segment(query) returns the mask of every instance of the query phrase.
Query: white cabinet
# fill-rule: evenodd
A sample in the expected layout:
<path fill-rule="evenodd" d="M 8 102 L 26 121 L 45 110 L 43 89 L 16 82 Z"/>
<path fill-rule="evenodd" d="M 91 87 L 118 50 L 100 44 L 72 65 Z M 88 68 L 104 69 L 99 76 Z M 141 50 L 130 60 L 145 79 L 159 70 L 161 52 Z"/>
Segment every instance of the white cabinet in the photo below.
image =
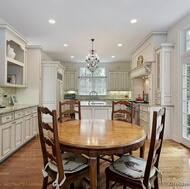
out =
<path fill-rule="evenodd" d="M 83 106 L 85 107 L 81 107 L 81 118 L 84 119 L 111 119 L 111 107 L 103 106 Z"/>
<path fill-rule="evenodd" d="M 37 104 L 41 105 L 41 65 L 42 59 L 41 61 L 42 53 L 42 47 L 40 46 L 35 45 L 30 46 L 32 45 L 28 46 L 27 47 L 27 88 L 17 88 L 16 93 L 17 96 L 19 100 L 20 104 L 32 104 Z M 31 100 L 32 98 L 32 102 Z"/>
<path fill-rule="evenodd" d="M 14 137 L 13 137 L 14 139 L 14 143 L 13 141 L 14 145 L 14 148 L 16 148 L 20 146 L 21 144 L 22 146 L 23 141 L 23 137 L 22 139 L 23 133 L 23 118 L 21 118 L 17 120 L 12 124 L 14 125 L 13 128 L 14 132 L 12 133 L 14 133 Z"/>
<path fill-rule="evenodd" d="M 8 155 L 12 152 L 13 146 L 13 140 L 14 140 L 12 136 L 13 134 L 13 126 L 12 122 L 8 123 L 7 123 L 2 126 L 1 127 L 1 136 L 2 140 L 1 145 L 1 153 L 0 157 L 3 157 Z"/>
<path fill-rule="evenodd" d="M 57 109 L 57 115 L 58 117 L 59 107 L 59 101 L 63 100 L 64 98 L 63 92 L 64 88 L 63 77 L 64 79 L 64 67 L 57 61 L 42 61 L 42 106 L 48 107 L 51 110 L 55 109 L 56 111 Z M 47 120 L 45 121 L 50 121 L 50 117 L 46 116 L 45 116 L 42 118 Z"/>
<path fill-rule="evenodd" d="M 146 104 L 141 104 L 140 107 L 140 124 L 146 132 L 148 136 L 149 139 L 151 134 L 152 129 L 152 125 L 153 111 L 159 111 L 161 108 L 161 106 L 149 106 Z M 166 109 L 166 114 L 165 125 L 166 125 L 164 133 L 164 138 L 167 139 L 171 139 L 172 135 L 171 137 L 173 122 L 173 107 L 171 106 L 167 106 Z"/>
<path fill-rule="evenodd" d="M 78 88 L 77 75 L 77 71 L 66 71 L 64 75 L 64 89 L 65 91 L 69 91 L 71 90 L 76 91 Z"/>
<path fill-rule="evenodd" d="M 38 133 L 37 114 L 37 107 L 35 106 L 29 108 L 10 112 L 10 113 L 1 114 L 0 117 L 0 162 L 6 158 L 20 147 L 27 142 L 32 138 Z"/>
<path fill-rule="evenodd" d="M 131 86 L 130 87 L 130 82 L 129 73 L 127 72 L 109 72 L 108 88 L 110 90 L 130 90 Z"/>
<path fill-rule="evenodd" d="M 156 54 L 156 82 L 155 99 L 155 103 L 158 105 L 172 105 L 172 91 L 171 87 L 172 73 L 172 59 L 174 44 L 166 43 L 164 43 L 155 48 Z"/>
<path fill-rule="evenodd" d="M 9 87 L 26 87 L 27 85 L 27 74 L 26 69 L 27 65 L 26 64 L 26 44 L 27 46 L 26 40 L 12 29 L 6 25 L 0 25 L 0 63 L 1 61 L 0 68 L 0 76 L 1 74 L 0 81 L 0 86 Z M 12 53 L 10 53 L 11 50 Z"/>

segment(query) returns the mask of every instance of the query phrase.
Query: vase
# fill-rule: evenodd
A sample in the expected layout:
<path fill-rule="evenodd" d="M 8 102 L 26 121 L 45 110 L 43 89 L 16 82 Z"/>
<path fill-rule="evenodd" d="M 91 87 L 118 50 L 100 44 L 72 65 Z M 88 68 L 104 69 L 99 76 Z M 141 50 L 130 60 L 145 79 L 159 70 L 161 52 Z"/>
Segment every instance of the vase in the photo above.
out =
<path fill-rule="evenodd" d="M 13 48 L 9 47 L 11 46 L 9 44 L 7 47 L 8 58 L 9 57 L 14 59 L 16 55 Z"/>

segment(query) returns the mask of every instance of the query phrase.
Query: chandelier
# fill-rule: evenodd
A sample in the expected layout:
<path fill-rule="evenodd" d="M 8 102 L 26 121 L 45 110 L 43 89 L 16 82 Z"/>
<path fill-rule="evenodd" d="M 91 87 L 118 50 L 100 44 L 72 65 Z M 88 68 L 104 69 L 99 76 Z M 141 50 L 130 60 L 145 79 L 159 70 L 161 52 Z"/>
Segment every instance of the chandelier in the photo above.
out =
<path fill-rule="evenodd" d="M 99 57 L 97 55 L 95 50 L 93 50 L 93 45 L 94 39 L 91 39 L 92 43 L 92 50 L 90 50 L 90 52 L 86 57 L 87 67 L 92 73 L 97 69 L 98 65 L 97 65 L 99 61 Z"/>

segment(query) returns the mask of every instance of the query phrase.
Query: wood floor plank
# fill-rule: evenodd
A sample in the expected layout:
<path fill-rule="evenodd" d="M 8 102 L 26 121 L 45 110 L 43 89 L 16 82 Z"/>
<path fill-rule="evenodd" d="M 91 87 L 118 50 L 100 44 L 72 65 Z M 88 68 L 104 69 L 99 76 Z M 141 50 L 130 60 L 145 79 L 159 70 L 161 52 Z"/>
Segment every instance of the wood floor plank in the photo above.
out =
<path fill-rule="evenodd" d="M 39 138 L 37 137 L 23 147 L 18 151 L 12 155 L 10 157 L 0 164 L 0 189 L 40 189 L 42 184 L 42 171 L 41 173 L 42 165 L 42 158 L 40 145 Z M 171 140 L 164 140 L 160 161 L 160 168 L 163 174 L 163 184 L 160 183 L 160 189 L 190 189 L 190 150 L 182 145 Z M 100 173 L 98 177 L 98 189 L 105 189 L 105 178 L 104 169 L 110 164 L 106 163 L 101 167 Z M 85 189 L 88 185 L 82 181 L 78 181 L 75 186 L 76 189 Z M 145 154 L 147 154 L 148 152 L 149 140 L 147 140 L 146 145 Z M 116 185 L 115 189 L 121 189 L 121 185 Z M 138 155 L 140 151 L 136 151 L 132 154 Z"/>

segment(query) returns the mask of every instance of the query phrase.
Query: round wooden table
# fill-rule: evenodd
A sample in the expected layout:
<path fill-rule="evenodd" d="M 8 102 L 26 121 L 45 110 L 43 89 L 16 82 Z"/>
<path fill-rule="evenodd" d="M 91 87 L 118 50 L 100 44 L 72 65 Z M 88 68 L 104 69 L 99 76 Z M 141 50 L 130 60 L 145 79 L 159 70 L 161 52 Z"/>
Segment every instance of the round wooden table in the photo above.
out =
<path fill-rule="evenodd" d="M 97 189 L 97 157 L 100 155 L 105 155 L 124 154 L 130 152 L 131 150 L 135 150 L 141 147 L 141 152 L 140 150 L 141 157 L 143 157 L 144 151 L 144 143 L 146 136 L 146 134 L 142 127 L 129 123 L 121 121 L 108 120 L 98 119 L 92 120 L 76 120 L 60 123 L 58 123 L 58 133 L 61 147 L 64 151 L 77 152 L 75 153 L 85 154 L 89 156 L 90 170 L 90 189 Z"/>

